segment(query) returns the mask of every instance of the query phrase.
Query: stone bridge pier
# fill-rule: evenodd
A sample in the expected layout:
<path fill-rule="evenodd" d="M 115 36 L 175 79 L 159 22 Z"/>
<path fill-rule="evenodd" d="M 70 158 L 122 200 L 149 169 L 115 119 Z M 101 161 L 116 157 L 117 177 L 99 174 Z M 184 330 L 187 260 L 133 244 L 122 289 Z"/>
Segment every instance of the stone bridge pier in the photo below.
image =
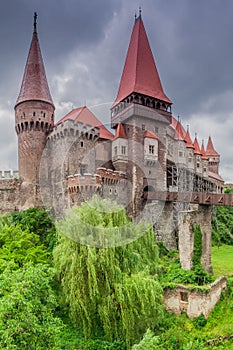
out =
<path fill-rule="evenodd" d="M 201 262 L 203 267 L 206 272 L 212 273 L 211 253 L 212 243 L 212 226 L 211 222 L 212 212 L 212 206 L 204 205 L 199 205 L 198 210 L 191 211 L 179 212 L 178 221 L 178 240 L 180 260 L 181 265 L 183 269 L 190 270 L 192 267 L 192 262 L 194 247 L 194 237 L 193 226 L 199 225 L 202 233 L 202 253 Z"/>

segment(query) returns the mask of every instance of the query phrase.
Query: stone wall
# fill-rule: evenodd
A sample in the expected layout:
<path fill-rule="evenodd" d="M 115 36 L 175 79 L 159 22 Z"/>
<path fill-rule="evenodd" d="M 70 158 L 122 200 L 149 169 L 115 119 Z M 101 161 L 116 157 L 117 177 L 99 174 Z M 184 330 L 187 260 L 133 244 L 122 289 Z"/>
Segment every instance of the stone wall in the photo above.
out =
<path fill-rule="evenodd" d="M 9 180 L 0 180 L 0 204 L 1 202 L 0 209 L 0 213 L 8 213 L 13 211 L 17 211 L 19 208 L 19 193 L 20 181 L 15 179 L 11 179 Z"/>
<path fill-rule="evenodd" d="M 221 277 L 211 284 L 207 286 L 209 290 L 205 291 L 200 291 L 192 290 L 182 285 L 177 285 L 177 287 L 173 289 L 166 289 L 164 292 L 165 308 L 170 312 L 179 315 L 185 311 L 190 318 L 196 317 L 202 314 L 207 318 L 214 307 L 219 300 L 222 292 L 227 286 L 225 277 Z"/>
<path fill-rule="evenodd" d="M 179 212 L 178 225 L 178 234 L 179 248 L 180 260 L 182 268 L 188 270 L 192 269 L 192 261 L 194 245 L 194 237 L 193 226 L 199 225 L 202 233 L 202 253 L 201 262 L 203 267 L 207 272 L 212 273 L 211 255 L 212 239 L 212 227 L 211 223 L 212 207 L 204 205 L 199 205 L 199 210 L 194 211 Z"/>

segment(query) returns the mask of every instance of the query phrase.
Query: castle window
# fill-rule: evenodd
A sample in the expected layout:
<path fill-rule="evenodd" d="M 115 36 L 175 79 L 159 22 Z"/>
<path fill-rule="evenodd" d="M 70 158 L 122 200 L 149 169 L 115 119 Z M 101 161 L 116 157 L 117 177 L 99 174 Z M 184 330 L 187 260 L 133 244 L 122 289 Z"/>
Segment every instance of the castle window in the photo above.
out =
<path fill-rule="evenodd" d="M 154 145 L 149 145 L 149 154 L 154 154 Z"/>
<path fill-rule="evenodd" d="M 159 130 L 158 127 L 155 127 L 154 129 L 156 134 L 158 134 Z"/>
<path fill-rule="evenodd" d="M 84 142 L 82 140 L 80 144 L 83 149 L 84 146 Z"/>
<path fill-rule="evenodd" d="M 199 162 L 198 164 L 197 162 L 197 168 L 201 167 L 200 166 Z"/>
<path fill-rule="evenodd" d="M 188 302 L 188 293 L 186 292 L 180 292 L 180 300 L 184 302 Z"/>
<path fill-rule="evenodd" d="M 193 162 L 192 161 L 192 158 L 188 158 L 189 163 Z"/>
<path fill-rule="evenodd" d="M 117 146 L 115 146 L 114 149 L 114 154 L 116 157 L 117 153 Z"/>
<path fill-rule="evenodd" d="M 121 146 L 121 154 L 125 155 L 126 153 L 126 146 Z"/>
<path fill-rule="evenodd" d="M 179 151 L 179 157 L 182 157 L 183 156 L 183 152 Z"/>
<path fill-rule="evenodd" d="M 33 112 L 33 117 L 37 116 L 36 115 L 36 112 Z"/>
<path fill-rule="evenodd" d="M 143 125 L 141 126 L 143 131 L 145 130 L 145 124 L 141 124 Z"/>
<path fill-rule="evenodd" d="M 43 113 L 43 117 L 45 118 L 46 117 L 46 113 Z"/>

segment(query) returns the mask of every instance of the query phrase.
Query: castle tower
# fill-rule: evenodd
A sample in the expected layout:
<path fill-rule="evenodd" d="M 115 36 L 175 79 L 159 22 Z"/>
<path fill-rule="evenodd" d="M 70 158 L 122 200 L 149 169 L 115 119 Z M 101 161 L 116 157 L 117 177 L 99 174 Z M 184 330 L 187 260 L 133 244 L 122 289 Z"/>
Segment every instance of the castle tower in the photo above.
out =
<path fill-rule="evenodd" d="M 213 145 L 213 143 L 211 138 L 209 135 L 209 137 L 206 149 L 206 156 L 207 156 L 209 161 L 208 165 L 209 171 L 214 173 L 217 174 L 218 174 L 219 168 L 220 157 L 219 153 L 217 153 Z"/>
<path fill-rule="evenodd" d="M 122 172 L 126 173 L 127 166 L 128 160 L 128 141 L 123 125 L 119 123 L 113 140 L 112 141 L 112 158 L 113 164 L 116 170 Z"/>
<path fill-rule="evenodd" d="M 54 110 L 55 110 L 48 86 L 45 70 L 41 53 L 37 31 L 37 15 L 35 12 L 34 17 L 34 29 L 32 39 L 26 64 L 22 83 L 19 95 L 15 105 L 15 126 L 18 139 L 18 157 L 19 177 L 27 184 L 37 185 L 39 181 L 39 173 L 41 157 L 45 146 L 48 133 L 53 129 L 54 121 Z"/>
<path fill-rule="evenodd" d="M 202 144 L 201 149 L 202 156 L 203 170 L 203 176 L 204 178 L 208 178 L 208 157 L 207 157 L 204 145 L 204 140 L 202 140 Z"/>
<path fill-rule="evenodd" d="M 186 144 L 187 162 L 187 167 L 190 171 L 194 171 L 194 148 L 190 135 L 189 129 L 187 126 L 187 131 L 185 137 Z"/>
<path fill-rule="evenodd" d="M 132 187 L 131 199 L 132 215 L 136 217 L 138 209 L 140 212 L 140 203 L 142 200 L 144 189 L 152 188 L 156 190 L 166 189 L 166 128 L 171 122 L 171 107 L 172 103 L 164 93 L 160 79 L 141 16 L 141 10 L 139 15 L 135 20 L 120 82 L 117 96 L 111 110 L 111 123 L 113 128 L 117 128 L 119 123 L 123 124 L 128 142 L 128 153 L 127 178 L 131 181 Z M 151 155 L 156 161 L 148 161 L 149 152 L 155 152 L 154 138 L 145 137 L 145 131 L 155 134 L 158 138 L 158 155 Z"/>
<path fill-rule="evenodd" d="M 202 174 L 202 155 L 197 138 L 197 136 L 195 136 L 194 143 L 193 142 L 194 149 L 195 171 L 195 173 L 201 176 Z"/>

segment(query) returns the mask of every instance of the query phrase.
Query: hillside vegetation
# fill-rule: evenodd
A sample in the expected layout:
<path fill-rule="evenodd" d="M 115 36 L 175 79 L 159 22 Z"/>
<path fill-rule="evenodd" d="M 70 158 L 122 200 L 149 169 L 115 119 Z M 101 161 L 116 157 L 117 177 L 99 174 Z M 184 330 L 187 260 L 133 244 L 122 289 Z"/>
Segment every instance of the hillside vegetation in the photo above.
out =
<path fill-rule="evenodd" d="M 2 216 L 0 222 L 0 349 L 107 350 L 134 350 L 181 349 L 185 350 L 208 349 L 233 349 L 231 336 L 233 332 L 233 262 L 232 227 L 232 208 L 217 208 L 213 222 L 214 238 L 213 257 L 214 277 L 205 273 L 200 265 L 200 231 L 198 226 L 195 230 L 195 242 L 194 267 L 190 272 L 181 269 L 176 251 L 169 252 L 162 246 L 156 244 L 152 229 L 141 225 L 133 225 L 126 216 L 124 209 L 114 204 L 114 209 L 109 201 L 99 201 L 94 198 L 92 202 L 73 209 L 67 217 L 55 224 L 45 210 L 33 209 Z M 162 299 L 163 286 L 173 283 L 185 283 L 200 285 L 211 281 L 222 274 L 228 275 L 228 288 L 206 321 L 202 315 L 190 321 L 185 314 L 178 316 L 170 314 L 165 311 Z M 106 230 L 117 236 L 124 234 L 124 238 L 141 237 L 123 246 L 107 248 L 100 245 L 82 245 L 79 240 L 93 234 L 94 242 L 112 242 L 116 237 L 106 237 Z"/>

